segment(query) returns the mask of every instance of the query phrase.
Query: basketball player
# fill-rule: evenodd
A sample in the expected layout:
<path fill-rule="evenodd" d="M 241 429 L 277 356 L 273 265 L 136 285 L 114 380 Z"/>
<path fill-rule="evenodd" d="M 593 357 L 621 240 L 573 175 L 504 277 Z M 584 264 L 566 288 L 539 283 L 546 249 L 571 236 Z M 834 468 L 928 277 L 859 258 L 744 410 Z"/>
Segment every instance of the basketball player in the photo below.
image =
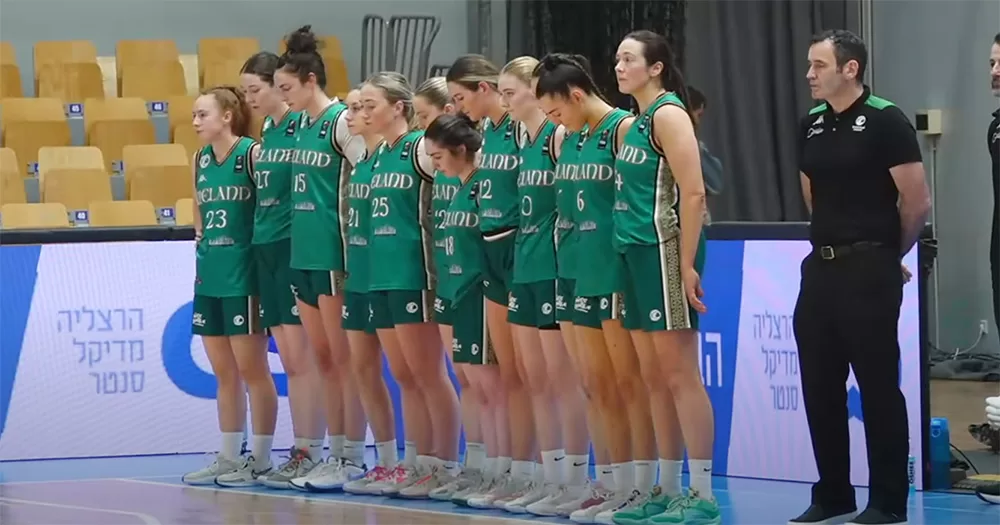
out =
<path fill-rule="evenodd" d="M 500 392 L 499 371 L 496 366 L 480 367 L 468 362 L 452 362 L 461 391 L 460 402 L 466 446 L 462 473 L 452 482 L 428 493 L 431 499 L 445 501 L 481 488 L 483 484 L 492 477 L 498 455 L 509 455 L 509 444 L 503 449 L 498 442 L 496 433 L 497 401 L 505 399 Z M 434 217 L 434 262 L 436 270 L 438 294 L 435 298 L 435 317 L 447 355 L 451 360 L 456 349 L 454 339 L 452 305 L 442 294 L 448 287 L 450 266 L 447 262 L 447 240 L 443 230 L 445 213 L 460 185 L 459 179 L 438 170 L 434 180 L 432 206 Z M 440 115 L 454 113 L 455 109 L 444 77 L 434 77 L 427 80 L 416 89 L 414 96 L 414 109 L 420 128 L 425 129 Z M 475 327 L 483 327 L 483 320 L 466 316 Z M 460 348 L 465 357 L 471 349 L 470 344 Z M 487 348 L 476 343 L 482 353 Z M 506 420 L 506 413 L 501 411 L 500 416 Z"/>
<path fill-rule="evenodd" d="M 347 249 L 345 253 L 346 279 L 344 285 L 344 308 L 342 312 L 342 325 L 347 334 L 351 353 L 351 367 L 356 378 L 366 415 L 371 424 L 379 463 L 362 477 L 350 481 L 358 472 L 349 472 L 356 467 L 346 465 L 340 471 L 340 476 L 327 489 L 334 490 L 341 488 L 347 492 L 361 494 L 370 493 L 369 486 L 387 481 L 389 474 L 398 462 L 393 405 L 382 372 L 382 355 L 377 336 L 371 322 L 371 311 L 368 290 L 369 269 L 368 248 L 371 213 L 370 186 L 374 167 L 384 143 L 380 136 L 370 133 L 366 122 L 361 115 L 361 97 L 359 89 L 354 89 L 346 97 L 347 110 L 346 119 L 351 136 L 364 138 L 366 153 L 356 161 L 347 188 L 349 207 L 347 211 Z"/>
<path fill-rule="evenodd" d="M 525 56 L 513 59 L 500 71 L 499 86 L 502 97 L 522 132 L 520 138 L 519 174 L 517 183 L 520 200 L 520 219 L 515 245 L 514 269 L 507 315 L 519 344 L 515 347 L 525 375 L 522 379 L 531 393 L 537 436 L 542 460 L 543 482 L 506 505 L 506 510 L 517 513 L 527 512 L 543 516 L 556 516 L 561 505 L 577 501 L 577 507 L 588 498 L 586 487 L 590 445 L 586 428 L 585 405 L 578 374 L 567 373 L 573 366 L 559 333 L 555 310 L 556 296 L 555 209 L 554 169 L 565 135 L 564 128 L 548 120 L 539 107 L 531 85 L 533 72 L 538 63 L 537 59 Z"/>
<path fill-rule="evenodd" d="M 641 112 L 626 134 L 615 164 L 617 189 L 614 210 L 615 244 L 624 261 L 623 283 L 628 325 L 641 358 L 642 372 L 649 394 L 660 459 L 667 465 L 675 465 L 684 458 L 678 428 L 688 449 L 691 484 L 688 494 L 675 499 L 676 483 L 672 473 L 661 472 L 661 482 L 650 499 L 658 504 L 619 513 L 623 522 L 638 518 L 654 524 L 683 523 L 718 524 L 721 520 L 719 506 L 712 494 L 711 477 L 714 430 L 713 409 L 701 379 L 698 357 L 698 314 L 706 311 L 699 277 L 704 263 L 704 240 L 702 225 L 705 209 L 705 191 L 692 119 L 685 108 L 686 88 L 666 38 L 650 31 L 636 31 L 626 36 L 617 49 L 615 70 L 620 92 L 634 96 Z M 646 355 L 652 348 L 655 360 Z"/>
<path fill-rule="evenodd" d="M 218 384 L 217 398 L 222 447 L 211 466 L 182 476 L 183 482 L 194 485 L 212 484 L 220 475 L 237 480 L 241 471 L 249 470 L 255 477 L 271 471 L 270 455 L 277 412 L 277 396 L 267 359 L 267 339 L 259 325 L 257 287 L 252 248 L 255 196 L 253 161 L 259 148 L 248 135 L 252 112 L 237 88 L 224 86 L 205 90 L 194 103 L 193 124 L 200 139 L 206 144 L 193 158 L 193 180 L 195 200 L 196 273 L 192 328 L 194 334 L 200 335 Z M 254 435 L 252 453 L 245 461 L 241 456 L 246 408 L 246 390 L 249 390 Z"/>
<path fill-rule="evenodd" d="M 297 132 L 293 155 L 291 251 L 292 282 L 301 321 L 313 350 L 323 385 L 327 428 L 330 439 L 330 454 L 323 467 L 312 472 L 321 459 L 323 442 L 319 440 L 311 441 L 306 449 L 293 447 L 290 460 L 261 481 L 269 487 L 307 489 L 305 475 L 311 474 L 310 482 L 318 488 L 330 483 L 327 479 L 334 479 L 345 460 L 355 466 L 363 466 L 366 429 L 364 414 L 350 368 L 339 363 L 349 363 L 350 353 L 341 323 L 344 241 L 339 211 L 346 200 L 345 188 L 350 168 L 350 159 L 358 159 L 365 144 L 360 140 L 352 141 L 346 125 L 344 104 L 325 95 L 326 75 L 324 65 L 318 51 L 316 38 L 308 25 L 287 36 L 287 52 L 280 57 L 274 80 L 291 109 L 303 113 L 303 123 Z M 317 243 L 318 238 L 330 240 Z"/>
<path fill-rule="evenodd" d="M 404 76 L 393 72 L 375 73 L 361 88 L 363 115 L 373 133 L 381 135 L 387 142 L 375 165 L 371 186 L 371 220 L 369 289 L 375 326 L 389 358 L 389 364 L 402 390 L 405 424 L 427 426 L 416 430 L 417 459 L 415 468 L 407 470 L 405 479 L 382 492 L 406 498 L 423 499 L 433 490 L 450 482 L 460 471 L 458 452 L 460 421 L 458 398 L 448 375 L 444 352 L 436 326 L 432 321 L 434 270 L 431 257 L 433 228 L 430 208 L 434 173 L 433 162 L 426 153 L 422 131 L 414 130 L 413 93 Z M 409 415 L 414 406 L 430 416 L 415 422 Z"/>
<path fill-rule="evenodd" d="M 479 123 L 484 142 L 481 150 L 480 181 L 477 195 L 480 201 L 480 228 L 485 240 L 487 315 L 490 337 L 494 347 L 507 400 L 512 461 L 509 472 L 503 471 L 489 487 L 460 499 L 453 500 L 458 504 L 481 508 L 502 507 L 509 501 L 529 490 L 535 475 L 534 425 L 529 391 L 522 381 L 514 349 L 515 344 L 507 317 L 509 292 L 513 271 L 514 244 L 519 221 L 517 183 L 519 157 L 515 124 L 503 107 L 498 88 L 499 69 L 481 55 L 464 55 L 453 63 L 446 76 L 449 91 L 458 109 Z M 506 465 L 500 464 L 497 471 L 502 471 Z M 498 434 L 504 427 L 498 425 Z"/>

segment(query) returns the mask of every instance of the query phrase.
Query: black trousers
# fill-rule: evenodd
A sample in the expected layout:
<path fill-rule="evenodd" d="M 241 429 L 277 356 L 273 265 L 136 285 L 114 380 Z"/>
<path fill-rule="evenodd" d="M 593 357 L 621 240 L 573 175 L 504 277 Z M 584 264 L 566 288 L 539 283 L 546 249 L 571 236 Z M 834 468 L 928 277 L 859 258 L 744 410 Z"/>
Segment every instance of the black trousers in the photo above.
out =
<path fill-rule="evenodd" d="M 908 423 L 904 396 L 899 387 L 899 365 L 898 322 L 902 296 L 902 275 L 898 254 L 889 248 L 873 247 L 824 261 L 817 250 L 803 261 L 801 286 L 794 314 L 794 330 L 798 348 L 803 396 L 819 478 L 812 491 L 812 503 L 839 509 L 855 506 L 855 494 L 850 482 L 850 449 L 846 383 L 852 367 L 860 389 L 870 475 L 870 507 L 905 516 L 908 493 Z"/>
<path fill-rule="evenodd" d="M 995 213 L 993 218 L 994 222 L 992 230 L 990 255 L 991 265 L 990 264 L 993 293 L 993 302 L 995 321 L 997 328 L 1000 329 L 1000 213 Z M 1000 210 L 1000 200 L 996 205 Z"/>

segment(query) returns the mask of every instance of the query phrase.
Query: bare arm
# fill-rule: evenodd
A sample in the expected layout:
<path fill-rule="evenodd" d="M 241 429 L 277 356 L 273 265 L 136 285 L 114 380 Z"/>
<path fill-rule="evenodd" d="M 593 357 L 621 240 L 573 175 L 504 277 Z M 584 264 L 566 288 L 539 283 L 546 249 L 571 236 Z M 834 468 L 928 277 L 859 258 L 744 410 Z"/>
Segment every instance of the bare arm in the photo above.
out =
<path fill-rule="evenodd" d="M 666 105 L 656 111 L 654 115 L 655 140 L 661 146 L 668 161 L 679 191 L 681 242 L 681 260 L 682 268 L 693 268 L 705 215 L 705 189 L 700 160 L 699 147 L 689 115 L 684 109 L 673 105 Z"/>
<path fill-rule="evenodd" d="M 635 117 L 630 116 L 622 119 L 619 123 L 616 134 L 615 154 L 619 151 L 624 141 L 625 136 L 635 121 Z"/>
<path fill-rule="evenodd" d="M 553 140 L 553 147 L 552 158 L 557 161 L 561 154 L 562 146 L 565 140 L 566 130 L 564 126 L 558 125 L 554 133 Z"/>
<path fill-rule="evenodd" d="M 804 202 L 810 215 L 812 214 L 813 204 L 812 200 L 811 187 L 811 183 L 808 177 L 804 173 L 800 171 L 800 179 L 802 190 Z"/>
<path fill-rule="evenodd" d="M 926 181 L 923 164 L 918 161 L 897 166 L 889 169 L 899 194 L 899 210 L 902 234 L 901 239 L 901 255 L 908 253 L 917 241 L 925 225 L 931 210 L 930 190 Z"/>

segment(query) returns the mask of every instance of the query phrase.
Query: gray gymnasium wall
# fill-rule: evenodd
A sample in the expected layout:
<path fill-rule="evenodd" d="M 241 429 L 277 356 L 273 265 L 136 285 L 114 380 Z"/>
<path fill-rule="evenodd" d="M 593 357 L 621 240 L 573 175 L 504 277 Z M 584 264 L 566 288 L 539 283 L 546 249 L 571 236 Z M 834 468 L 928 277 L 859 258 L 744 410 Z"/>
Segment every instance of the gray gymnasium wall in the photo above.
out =
<path fill-rule="evenodd" d="M 946 349 L 969 346 L 975 339 L 980 319 L 989 320 L 990 333 L 976 351 L 998 353 L 998 329 L 993 324 L 990 289 L 989 239 L 992 208 L 989 155 L 986 146 L 986 132 L 992 113 L 1000 104 L 990 93 L 988 58 L 993 36 L 1000 30 L 1000 2 L 993 0 L 932 1 L 922 0 L 874 1 L 874 90 L 912 115 L 917 109 L 934 108 L 945 110 L 945 128 L 937 149 L 937 216 L 939 245 L 940 343 Z M 924 142 L 925 166 L 930 166 L 931 151 Z"/>
<path fill-rule="evenodd" d="M 94 41 L 100 55 L 114 55 L 115 41 L 123 39 L 174 39 L 182 53 L 195 53 L 198 39 L 204 37 L 226 37 L 249 36 L 258 38 L 263 48 L 274 50 L 283 35 L 304 24 L 312 24 L 317 34 L 335 34 L 340 38 L 352 83 L 360 81 L 362 21 L 365 14 L 379 14 L 387 19 L 392 15 L 431 15 L 439 17 L 443 25 L 432 49 L 430 64 L 448 64 L 468 49 L 467 4 L 464 0 L 101 0 L 0 0 L 0 39 L 14 43 L 24 79 L 31 79 L 32 43 L 41 40 L 88 39 Z M 30 82 L 25 82 L 25 89 L 32 93 Z"/>

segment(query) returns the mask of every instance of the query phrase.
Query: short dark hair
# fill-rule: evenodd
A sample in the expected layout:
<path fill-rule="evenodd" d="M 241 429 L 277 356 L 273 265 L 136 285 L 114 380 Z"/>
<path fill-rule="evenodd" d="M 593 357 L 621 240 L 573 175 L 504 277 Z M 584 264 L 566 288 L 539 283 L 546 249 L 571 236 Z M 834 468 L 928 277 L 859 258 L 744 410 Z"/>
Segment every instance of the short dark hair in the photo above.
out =
<path fill-rule="evenodd" d="M 707 108 L 707 100 L 704 94 L 693 86 L 688 85 L 687 88 L 691 110 L 694 111 Z"/>
<path fill-rule="evenodd" d="M 482 136 L 476 128 L 475 124 L 463 113 L 443 114 L 437 117 L 427 128 L 424 135 L 425 139 L 431 141 L 455 154 L 464 154 L 467 161 L 474 161 L 476 152 L 481 149 Z"/>
<path fill-rule="evenodd" d="M 838 70 L 852 60 L 858 62 L 858 70 L 857 79 L 859 83 L 863 82 L 868 60 L 868 53 L 866 44 L 862 39 L 851 31 L 840 29 L 827 30 L 813 36 L 811 45 L 826 41 L 830 41 L 834 48 L 835 59 Z"/>
<path fill-rule="evenodd" d="M 997 33 L 994 38 L 994 44 L 999 45 L 1000 45 L 1000 33 Z"/>

